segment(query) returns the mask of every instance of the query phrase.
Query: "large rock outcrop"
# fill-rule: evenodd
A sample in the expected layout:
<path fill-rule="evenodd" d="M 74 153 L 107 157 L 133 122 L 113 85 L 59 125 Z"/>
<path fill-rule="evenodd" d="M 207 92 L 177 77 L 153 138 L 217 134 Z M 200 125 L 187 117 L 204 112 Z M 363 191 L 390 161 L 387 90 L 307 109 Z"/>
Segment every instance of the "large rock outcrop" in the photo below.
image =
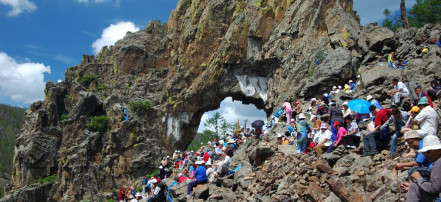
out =
<path fill-rule="evenodd" d="M 97 200 L 101 195 L 124 184 L 133 182 L 138 177 L 153 170 L 159 159 L 176 149 L 184 150 L 194 137 L 203 113 L 218 108 L 221 101 L 229 96 L 247 103 L 252 103 L 269 114 L 280 104 L 284 96 L 293 99 L 310 97 L 329 91 L 329 87 L 337 83 L 343 83 L 385 59 L 385 54 L 392 50 L 399 50 L 397 55 L 409 61 L 408 70 L 396 74 L 400 77 L 407 74 L 413 75 L 420 70 L 412 67 L 425 65 L 424 75 L 439 74 L 439 50 L 433 49 L 424 56 L 417 55 L 412 51 L 420 48 L 425 40 L 439 33 L 440 28 L 427 26 L 420 30 L 400 30 L 394 33 L 373 25 L 362 28 L 354 16 L 352 9 L 352 0 L 315 0 L 303 1 L 281 0 L 216 0 L 181 0 L 170 16 L 168 24 L 152 22 L 143 30 L 133 33 L 129 33 L 112 47 L 104 47 L 97 56 L 83 56 L 82 64 L 66 69 L 65 81 L 57 84 L 47 83 L 45 101 L 33 103 L 27 111 L 24 127 L 17 138 L 14 161 L 13 190 L 32 184 L 37 179 L 56 174 L 57 178 L 47 197 L 47 201 L 60 201 Z M 105 115 L 110 123 L 106 131 L 91 132 L 87 126 L 93 117 Z M 151 102 L 151 107 L 129 108 L 130 103 Z M 127 108 L 128 120 L 123 112 L 122 107 Z M 267 157 L 253 163 L 263 164 Z M 383 88 L 378 94 L 386 93 Z"/>

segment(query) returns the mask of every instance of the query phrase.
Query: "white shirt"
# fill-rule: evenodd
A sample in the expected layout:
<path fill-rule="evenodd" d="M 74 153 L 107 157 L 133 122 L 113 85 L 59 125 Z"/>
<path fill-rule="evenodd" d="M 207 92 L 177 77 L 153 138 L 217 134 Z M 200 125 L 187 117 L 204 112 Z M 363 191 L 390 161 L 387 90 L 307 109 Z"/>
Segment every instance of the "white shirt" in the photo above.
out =
<path fill-rule="evenodd" d="M 347 116 L 352 114 L 352 111 L 348 108 L 346 111 L 343 107 L 342 114 L 343 112 L 343 118 Z"/>
<path fill-rule="evenodd" d="M 398 82 L 397 85 L 394 86 L 394 90 L 401 90 L 401 93 L 409 93 L 408 89 L 407 88 L 403 82 Z"/>
<path fill-rule="evenodd" d="M 425 108 L 420 111 L 420 112 L 415 118 L 419 123 L 420 121 L 420 129 L 418 130 L 417 131 L 419 135 L 423 138 L 427 135 L 437 135 L 438 123 L 438 116 L 436 112 L 432 107 L 428 106 L 425 107 Z"/>
<path fill-rule="evenodd" d="M 231 162 L 231 159 L 227 154 L 222 162 L 222 164 L 227 165 L 225 166 L 230 166 Z"/>
<path fill-rule="evenodd" d="M 208 167 L 210 168 L 206 169 L 206 175 L 208 179 L 209 182 L 213 182 L 214 180 L 214 171 L 212 167 Z"/>
<path fill-rule="evenodd" d="M 314 142 L 317 143 L 318 143 L 324 140 L 325 139 L 327 139 L 325 143 L 323 144 L 326 146 L 330 146 L 332 143 L 332 139 L 331 141 L 332 134 L 329 130 L 325 130 L 324 132 L 321 130 L 317 132 L 314 137 Z"/>

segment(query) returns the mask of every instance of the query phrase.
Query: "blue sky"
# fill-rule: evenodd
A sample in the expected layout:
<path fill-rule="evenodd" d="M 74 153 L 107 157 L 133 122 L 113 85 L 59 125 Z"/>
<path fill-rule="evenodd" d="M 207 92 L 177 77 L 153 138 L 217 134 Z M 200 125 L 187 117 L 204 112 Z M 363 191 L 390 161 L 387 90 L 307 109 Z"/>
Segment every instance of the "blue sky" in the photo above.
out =
<path fill-rule="evenodd" d="M 94 54 L 104 45 L 112 45 L 128 31 L 135 31 L 144 28 L 150 20 L 160 20 L 167 23 L 171 10 L 176 7 L 178 0 L 0 0 L 0 103 L 18 106 L 26 107 L 33 102 L 44 98 L 44 92 L 45 82 L 52 81 L 64 80 L 64 73 L 66 68 L 79 64 L 83 54 Z M 386 7 L 393 12 L 399 9 L 399 0 L 354 0 L 354 8 L 361 17 L 361 23 L 376 22 L 384 19 L 382 12 Z M 241 108 L 239 103 L 226 99 L 224 104 L 220 104 L 223 115 L 228 116 L 227 120 L 237 120 L 236 115 L 241 114 L 236 107 Z M 252 115 L 242 118 L 251 120 L 257 117 L 261 117 L 263 111 L 254 111 L 250 109 L 247 113 Z M 414 4 L 416 0 L 406 0 L 408 9 Z M 212 111 L 203 117 L 204 120 L 216 111 Z"/>

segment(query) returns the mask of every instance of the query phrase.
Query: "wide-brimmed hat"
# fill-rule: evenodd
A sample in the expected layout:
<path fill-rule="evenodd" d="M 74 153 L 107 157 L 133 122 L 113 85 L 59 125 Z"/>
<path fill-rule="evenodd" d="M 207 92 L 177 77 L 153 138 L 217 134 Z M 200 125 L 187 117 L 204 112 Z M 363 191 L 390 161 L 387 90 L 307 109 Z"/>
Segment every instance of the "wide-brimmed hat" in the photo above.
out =
<path fill-rule="evenodd" d="M 320 126 L 321 129 L 327 129 L 327 124 L 326 123 L 322 123 Z"/>
<path fill-rule="evenodd" d="M 235 143 L 235 140 L 233 139 L 229 139 L 227 143 Z"/>
<path fill-rule="evenodd" d="M 341 123 L 338 121 L 334 122 L 333 128 L 334 127 L 335 128 L 337 126 L 341 126 Z"/>
<path fill-rule="evenodd" d="M 277 137 L 279 138 L 283 136 L 282 135 L 281 133 L 277 133 Z"/>
<path fill-rule="evenodd" d="M 344 101 L 342 105 L 346 105 L 347 107 L 348 101 L 345 101 L 345 103 Z"/>
<path fill-rule="evenodd" d="M 212 166 L 211 161 L 208 161 L 204 164 L 206 165 L 210 165 L 211 167 L 211 164 Z"/>
<path fill-rule="evenodd" d="M 153 184 L 157 183 L 157 179 L 153 179 L 149 181 L 149 182 Z"/>
<path fill-rule="evenodd" d="M 338 87 L 340 90 L 342 88 L 340 84 Z"/>
<path fill-rule="evenodd" d="M 420 98 L 418 105 L 429 104 L 428 99 L 425 95 L 424 97 Z"/>
<path fill-rule="evenodd" d="M 335 86 L 334 85 L 332 89 L 336 89 L 338 87 Z"/>
<path fill-rule="evenodd" d="M 349 83 L 353 83 L 353 80 L 349 80 Z"/>
<path fill-rule="evenodd" d="M 416 130 L 411 130 L 405 133 L 405 140 L 410 139 L 417 138 L 421 138 Z"/>
<path fill-rule="evenodd" d="M 311 115 L 310 120 L 311 121 L 315 118 L 317 118 L 316 115 Z"/>
<path fill-rule="evenodd" d="M 420 110 L 421 109 L 417 106 L 413 106 L 409 112 L 409 113 L 413 112 L 417 112 L 417 114 Z"/>
<path fill-rule="evenodd" d="M 299 119 L 305 119 L 306 118 L 304 114 L 302 113 L 299 114 Z"/>
<path fill-rule="evenodd" d="M 372 95 L 368 95 L 367 98 L 368 101 L 374 97 Z"/>
<path fill-rule="evenodd" d="M 197 165 L 201 165 L 203 161 L 196 161 L 195 164 Z"/>
<path fill-rule="evenodd" d="M 441 144 L 438 137 L 434 135 L 427 135 L 423 140 L 423 145 L 422 149 L 418 150 L 419 153 L 422 153 L 431 150 L 436 150 L 441 149 Z"/>

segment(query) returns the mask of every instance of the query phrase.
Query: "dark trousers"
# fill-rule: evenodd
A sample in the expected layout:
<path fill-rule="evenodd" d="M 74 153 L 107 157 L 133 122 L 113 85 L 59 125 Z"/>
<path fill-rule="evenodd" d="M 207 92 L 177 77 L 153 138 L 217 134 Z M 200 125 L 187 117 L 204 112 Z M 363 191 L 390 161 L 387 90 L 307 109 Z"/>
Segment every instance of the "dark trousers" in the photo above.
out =
<path fill-rule="evenodd" d="M 342 137 L 343 144 L 345 147 L 349 146 L 353 146 L 357 147 L 359 145 L 360 141 L 360 137 L 355 135 L 346 135 Z"/>
<path fill-rule="evenodd" d="M 378 153 L 376 146 L 376 138 L 377 140 L 380 136 L 380 131 L 378 130 L 375 131 L 369 134 L 363 138 L 363 143 L 364 149 L 363 147 L 363 152 L 365 155 L 369 155 L 374 153 Z"/>
<path fill-rule="evenodd" d="M 197 186 L 199 184 L 203 184 L 207 183 L 207 180 L 196 180 L 189 182 L 187 188 L 187 195 L 190 195 L 193 190 L 193 188 Z"/>

